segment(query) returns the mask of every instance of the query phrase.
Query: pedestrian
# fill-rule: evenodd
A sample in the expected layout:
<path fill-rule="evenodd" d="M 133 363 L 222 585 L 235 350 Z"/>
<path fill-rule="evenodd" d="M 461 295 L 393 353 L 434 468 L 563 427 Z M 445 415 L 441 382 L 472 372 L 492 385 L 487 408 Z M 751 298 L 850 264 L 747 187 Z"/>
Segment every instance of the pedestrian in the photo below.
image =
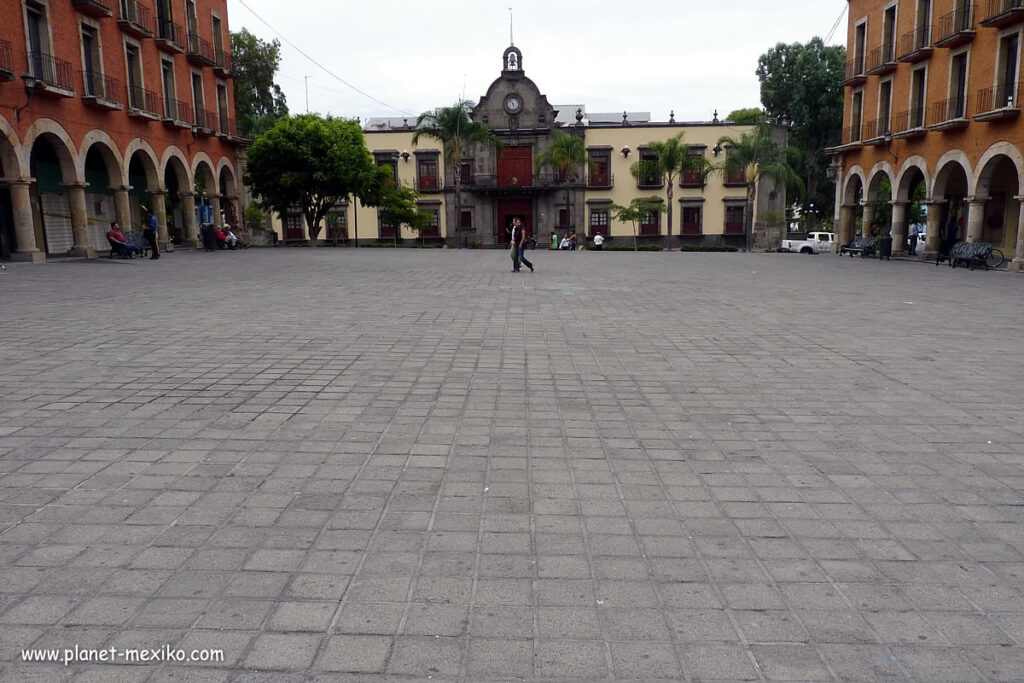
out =
<path fill-rule="evenodd" d="M 513 262 L 513 268 L 512 272 L 520 272 L 520 264 L 525 264 L 533 273 L 534 269 L 533 264 L 526 258 L 525 251 L 527 240 L 525 226 L 522 225 L 521 219 L 515 217 L 511 230 L 511 246 Z"/>
<path fill-rule="evenodd" d="M 159 246 L 158 242 L 159 238 L 158 225 L 157 218 L 150 206 L 144 206 L 147 216 L 147 224 L 144 233 L 144 238 L 149 242 L 151 250 L 151 260 L 159 259 L 160 255 Z"/>
<path fill-rule="evenodd" d="M 910 228 L 908 240 L 908 255 L 912 256 L 916 255 L 916 249 L 920 233 L 920 225 L 917 223 L 913 223 Z"/>
<path fill-rule="evenodd" d="M 602 247 L 604 239 L 600 233 L 596 233 L 593 239 L 594 245 L 594 249 L 598 251 L 602 250 Z"/>
<path fill-rule="evenodd" d="M 575 231 L 571 233 L 569 238 L 570 244 L 570 251 L 576 251 L 578 247 L 578 237 Z"/>

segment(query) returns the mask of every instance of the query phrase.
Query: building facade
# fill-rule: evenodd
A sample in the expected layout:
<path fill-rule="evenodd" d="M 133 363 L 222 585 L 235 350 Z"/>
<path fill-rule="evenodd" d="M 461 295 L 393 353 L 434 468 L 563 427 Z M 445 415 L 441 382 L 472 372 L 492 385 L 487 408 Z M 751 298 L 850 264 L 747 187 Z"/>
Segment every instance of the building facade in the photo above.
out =
<path fill-rule="evenodd" d="M 240 217 L 241 178 L 238 161 L 241 141 L 235 130 L 227 0 L 0 0 L 0 135 L 0 253 L 14 259 L 37 261 L 60 255 L 92 256 L 109 247 L 104 235 L 115 218 L 125 230 L 144 226 L 144 206 L 153 207 L 163 244 L 196 244 L 196 204 L 212 205 L 215 219 Z"/>
<path fill-rule="evenodd" d="M 848 60 L 846 73 L 843 143 L 832 150 L 840 179 L 836 186 L 840 244 L 871 229 L 880 201 L 891 201 L 891 228 L 896 254 L 905 250 L 910 205 L 921 202 L 927 211 L 927 239 L 920 258 L 935 259 L 945 229 L 955 230 L 957 240 L 990 242 L 1013 258 L 1010 268 L 1020 269 L 1024 259 L 1024 217 L 1020 209 L 1024 191 L 1024 124 L 1020 117 L 1020 68 L 1024 8 L 1019 0 L 849 0 Z"/>
<path fill-rule="evenodd" d="M 441 143 L 424 136 L 413 146 L 414 119 L 370 119 L 364 126 L 367 145 L 378 164 L 393 167 L 396 181 L 418 190 L 420 208 L 436 217 L 422 237 L 456 247 L 507 245 L 509 225 L 517 216 L 542 245 L 555 234 L 577 233 L 581 239 L 599 234 L 632 245 L 633 225 L 616 222 L 608 210 L 611 204 L 627 205 L 637 196 L 660 196 L 667 202 L 667 193 L 661 179 L 635 180 L 629 166 L 649 155 L 648 144 L 682 133 L 692 152 L 715 164 L 723 161 L 728 151 L 715 145 L 721 136 L 738 138 L 754 126 L 738 125 L 717 120 L 695 123 L 651 122 L 645 113 L 586 114 L 583 105 L 553 106 L 525 72 L 521 50 L 511 45 L 503 53 L 500 74 L 480 99 L 471 116 L 484 124 L 502 141 L 501 151 L 482 145 L 467 146 L 457 169 L 446 169 Z M 642 241 L 677 246 L 681 243 L 744 246 L 746 177 L 724 178 L 716 174 L 689 174 L 677 179 L 673 194 L 673 226 L 667 226 L 667 213 L 654 213 L 637 229 Z M 373 207 L 339 207 L 321 234 L 324 239 L 385 241 L 418 238 L 406 228 L 384 224 Z M 535 161 L 560 131 L 583 139 L 589 161 L 575 175 L 560 175 L 556 169 L 536 168 Z M 770 222 L 781 233 L 786 203 L 784 187 L 763 179 L 757 193 L 756 212 L 759 228 Z M 286 216 L 274 227 L 285 240 L 303 240 L 307 235 L 301 215 Z M 773 128 L 779 144 L 785 145 L 785 128 Z M 764 235 L 762 247 L 777 241 Z M 455 187 L 455 174 L 459 174 L 459 192 Z"/>

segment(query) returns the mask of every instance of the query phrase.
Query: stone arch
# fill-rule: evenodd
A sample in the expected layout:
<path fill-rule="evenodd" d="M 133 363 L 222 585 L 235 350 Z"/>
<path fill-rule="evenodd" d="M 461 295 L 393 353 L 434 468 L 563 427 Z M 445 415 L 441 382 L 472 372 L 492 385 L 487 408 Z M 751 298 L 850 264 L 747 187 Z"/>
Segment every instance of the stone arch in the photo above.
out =
<path fill-rule="evenodd" d="M 13 128 L 4 117 L 0 116 L 0 177 L 5 177 L 9 179 L 18 178 L 26 178 L 29 174 L 27 167 L 24 167 L 19 152 L 21 145 L 17 135 Z"/>
<path fill-rule="evenodd" d="M 186 155 L 177 147 L 172 145 L 167 147 L 162 158 L 160 166 L 161 171 L 160 175 L 166 182 L 167 173 L 174 173 L 180 186 L 184 188 L 192 189 L 194 185 L 193 177 L 191 173 Z"/>
<path fill-rule="evenodd" d="M 916 179 L 917 175 L 916 171 L 924 178 L 925 186 L 927 191 L 930 181 L 926 162 L 924 158 L 918 155 L 913 155 L 906 160 L 901 167 L 894 184 L 894 199 L 898 201 L 911 201 L 910 192 L 917 183 L 910 182 Z"/>
<path fill-rule="evenodd" d="M 106 132 L 98 130 L 92 130 L 84 136 L 80 148 L 79 155 L 83 169 L 83 175 L 89 152 L 95 148 L 103 160 L 107 170 L 111 186 L 124 186 L 128 184 L 127 177 L 124 173 L 125 166 L 123 157 L 121 156 L 116 144 Z"/>
<path fill-rule="evenodd" d="M 869 180 L 865 187 L 865 200 L 869 202 L 876 201 L 882 178 L 888 178 L 890 184 L 890 188 L 894 186 L 895 173 L 888 161 L 881 161 L 873 166 L 868 175 Z"/>
<path fill-rule="evenodd" d="M 123 166 L 125 178 L 129 178 L 131 161 L 138 154 L 146 177 L 147 187 L 149 191 L 159 190 L 162 186 L 161 180 L 158 175 L 158 157 L 150 144 L 144 140 L 137 138 L 131 141 L 125 151 Z"/>
<path fill-rule="evenodd" d="M 25 169 L 31 169 L 31 162 L 32 152 L 36 142 L 41 138 L 45 138 L 52 146 L 57 154 L 64 183 L 84 183 L 84 160 L 80 160 L 74 144 L 67 132 L 60 124 L 50 119 L 38 119 L 30 127 L 25 136 L 22 148 L 22 164 Z"/>
<path fill-rule="evenodd" d="M 237 196 L 239 190 L 234 167 L 226 157 L 222 157 L 217 167 L 217 177 L 220 194 L 224 196 Z"/>
<path fill-rule="evenodd" d="M 843 200 L 843 204 L 854 204 L 858 202 L 858 190 L 863 191 L 867 186 L 865 175 L 862 169 L 859 165 L 855 165 L 848 171 L 846 179 L 844 183 Z"/>
<path fill-rule="evenodd" d="M 936 165 L 936 169 L 929 192 L 929 197 L 945 197 L 948 181 L 957 166 L 962 170 L 968 183 L 973 176 L 970 161 L 966 154 L 960 150 L 951 150 L 942 155 Z"/>
<path fill-rule="evenodd" d="M 219 191 L 217 183 L 217 177 L 214 173 L 214 165 L 208 154 L 201 152 L 193 158 L 192 173 L 192 178 L 197 187 L 201 182 L 206 194 L 209 196 L 219 195 Z"/>
<path fill-rule="evenodd" d="M 983 154 L 977 163 L 974 174 L 970 179 L 969 192 L 977 198 L 983 198 L 988 196 L 993 172 L 998 164 L 990 162 L 996 161 L 998 157 L 1007 157 L 1016 167 L 1018 183 L 1017 193 L 1024 196 L 1024 157 L 1016 146 L 1006 141 L 1000 141 L 990 146 Z"/>

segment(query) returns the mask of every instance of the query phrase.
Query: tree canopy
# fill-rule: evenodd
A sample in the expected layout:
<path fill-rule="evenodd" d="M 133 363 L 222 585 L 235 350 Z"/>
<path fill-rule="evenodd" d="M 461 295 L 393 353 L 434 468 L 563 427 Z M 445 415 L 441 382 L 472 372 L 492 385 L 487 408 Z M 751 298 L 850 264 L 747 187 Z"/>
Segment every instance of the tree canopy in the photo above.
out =
<path fill-rule="evenodd" d="M 681 132 L 665 141 L 652 141 L 648 143 L 649 152 L 655 156 L 653 160 L 641 159 L 630 166 L 630 173 L 638 180 L 658 178 L 666 187 L 667 205 L 668 238 L 673 236 L 673 196 L 676 179 L 684 173 L 700 172 L 703 180 L 710 165 L 702 154 L 697 155 L 691 154 L 690 147 L 682 141 L 685 133 Z"/>
<path fill-rule="evenodd" d="M 732 111 L 724 120 L 739 124 L 756 124 L 761 122 L 764 118 L 764 114 L 761 109 L 757 107 L 745 108 Z"/>
<path fill-rule="evenodd" d="M 235 108 L 239 133 L 242 137 L 251 138 L 266 130 L 279 118 L 289 114 L 285 96 L 274 80 L 280 64 L 280 42 L 276 39 L 270 42 L 263 41 L 243 28 L 240 32 L 231 32 L 232 69 L 235 97 Z"/>
<path fill-rule="evenodd" d="M 249 149 L 245 181 L 260 198 L 261 204 L 281 214 L 298 208 L 306 219 L 311 243 L 315 243 L 321 228 L 321 221 L 328 211 L 349 196 L 359 197 L 363 205 L 378 206 L 385 185 L 391 182 L 391 168 L 378 168 L 365 144 L 363 133 L 358 123 L 351 120 L 313 115 L 282 117 L 267 131 L 256 139 Z"/>
<path fill-rule="evenodd" d="M 769 119 L 792 122 L 789 145 L 797 151 L 790 157 L 798 174 L 803 179 L 807 190 L 806 201 L 822 207 L 832 207 L 834 203 L 834 187 L 825 174 L 828 163 L 823 151 L 826 147 L 839 144 L 843 117 L 843 89 L 840 84 L 844 77 L 846 53 L 843 46 L 826 46 L 820 37 L 816 37 L 807 43 L 778 44 L 759 58 L 756 74 L 759 79 L 762 104 Z"/>
<path fill-rule="evenodd" d="M 618 221 L 631 223 L 633 229 L 634 243 L 634 250 L 638 251 L 637 238 L 639 224 L 648 216 L 653 213 L 662 213 L 667 210 L 664 202 L 660 197 L 650 196 L 646 197 L 637 197 L 631 200 L 630 204 L 626 206 L 612 204 L 608 207 L 613 218 Z"/>
<path fill-rule="evenodd" d="M 489 130 L 486 125 L 471 118 L 473 103 L 467 100 L 460 100 L 451 106 L 438 108 L 420 115 L 417 120 L 417 128 L 412 139 L 413 145 L 417 145 L 421 137 L 426 136 L 434 139 L 442 144 L 445 165 L 448 172 L 454 176 L 455 182 L 459 183 L 458 165 L 462 158 L 464 148 L 475 143 L 480 143 L 501 149 L 500 139 Z"/>

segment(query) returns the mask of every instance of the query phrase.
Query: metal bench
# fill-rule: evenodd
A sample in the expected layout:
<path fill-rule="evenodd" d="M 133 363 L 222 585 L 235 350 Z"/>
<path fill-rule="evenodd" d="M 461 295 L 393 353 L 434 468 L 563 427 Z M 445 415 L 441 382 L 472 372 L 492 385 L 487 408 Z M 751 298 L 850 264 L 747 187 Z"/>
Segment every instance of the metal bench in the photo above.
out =
<path fill-rule="evenodd" d="M 966 265 L 971 271 L 976 267 L 983 267 L 988 270 L 987 260 L 993 249 L 993 244 L 986 242 L 969 243 L 960 241 L 954 244 L 948 254 L 938 254 L 936 261 L 936 266 L 944 260 L 948 260 L 950 267 L 954 268 L 959 264 Z"/>
<path fill-rule="evenodd" d="M 848 254 L 852 257 L 857 253 L 863 258 L 874 255 L 877 250 L 877 238 L 873 237 L 859 237 L 853 239 L 850 244 L 842 246 L 840 250 L 840 254 Z"/>

